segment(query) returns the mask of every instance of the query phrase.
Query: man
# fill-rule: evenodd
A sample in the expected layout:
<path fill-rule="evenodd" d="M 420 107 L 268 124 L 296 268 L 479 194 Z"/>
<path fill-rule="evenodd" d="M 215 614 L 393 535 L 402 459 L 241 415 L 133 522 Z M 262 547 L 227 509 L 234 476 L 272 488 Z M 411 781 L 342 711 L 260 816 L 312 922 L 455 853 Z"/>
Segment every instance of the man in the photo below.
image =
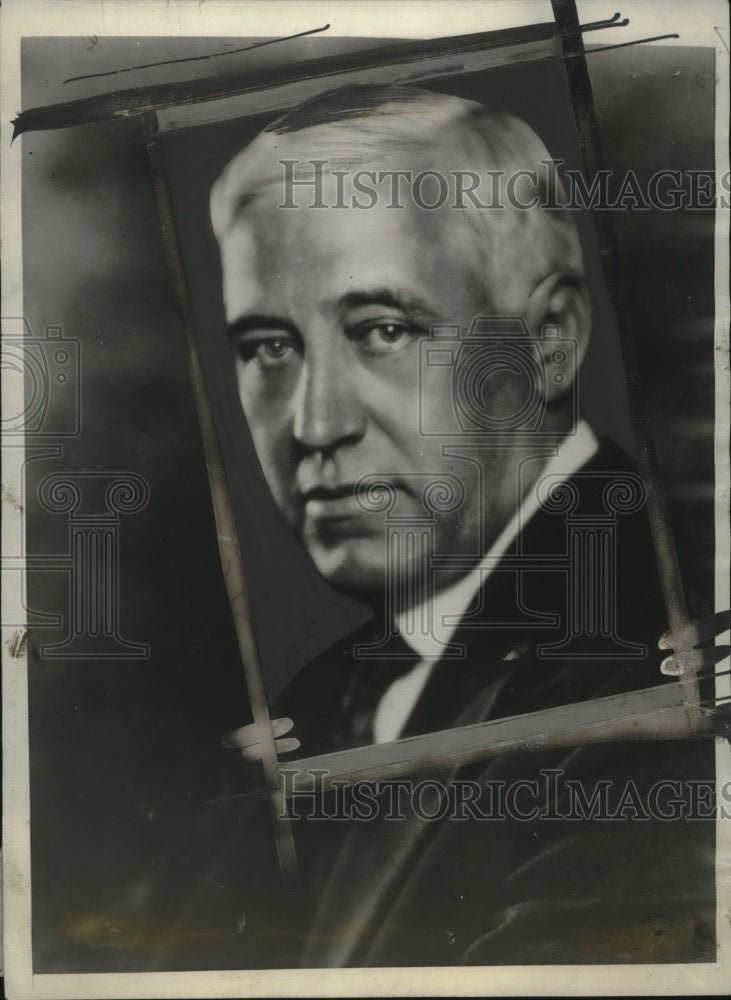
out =
<path fill-rule="evenodd" d="M 579 236 L 570 213 L 556 206 L 561 191 L 540 138 L 522 121 L 461 99 L 410 88 L 353 87 L 308 101 L 273 123 L 229 164 L 211 193 L 212 222 L 221 248 L 224 300 L 241 402 L 273 497 L 327 582 L 373 606 L 377 621 L 300 672 L 278 701 L 277 712 L 291 717 L 305 757 L 581 702 L 660 683 L 659 662 L 650 651 L 666 625 L 642 503 L 642 487 L 619 448 L 598 438 L 578 412 L 577 380 L 591 332 L 591 309 Z M 538 722 L 536 752 L 415 774 L 414 781 L 429 779 L 402 814 L 385 785 L 373 792 L 372 806 L 329 821 L 292 814 L 304 885 L 293 900 L 266 891 L 252 935 L 261 943 L 276 924 L 275 943 L 261 964 L 356 965 L 713 960 L 713 825 L 665 821 L 645 808 L 651 790 L 667 779 L 712 779 L 712 744 L 623 743 L 542 749 Z M 589 799 L 610 789 L 616 818 L 567 815 L 561 779 Z M 465 807 L 465 798 L 489 787 L 509 795 L 508 812 Z M 455 788 L 461 808 L 440 809 Z"/>

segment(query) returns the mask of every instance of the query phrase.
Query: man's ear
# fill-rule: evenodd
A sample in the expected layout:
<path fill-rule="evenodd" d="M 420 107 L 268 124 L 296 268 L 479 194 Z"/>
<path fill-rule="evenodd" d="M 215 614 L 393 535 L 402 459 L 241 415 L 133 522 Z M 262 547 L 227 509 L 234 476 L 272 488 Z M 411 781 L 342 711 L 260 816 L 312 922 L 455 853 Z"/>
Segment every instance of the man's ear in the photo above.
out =
<path fill-rule="evenodd" d="M 549 404 L 558 401 L 574 382 L 588 346 L 591 332 L 591 303 L 584 280 L 579 276 L 568 275 L 564 272 L 554 272 L 540 281 L 529 296 L 527 313 L 525 317 L 546 371 L 546 397 Z"/>

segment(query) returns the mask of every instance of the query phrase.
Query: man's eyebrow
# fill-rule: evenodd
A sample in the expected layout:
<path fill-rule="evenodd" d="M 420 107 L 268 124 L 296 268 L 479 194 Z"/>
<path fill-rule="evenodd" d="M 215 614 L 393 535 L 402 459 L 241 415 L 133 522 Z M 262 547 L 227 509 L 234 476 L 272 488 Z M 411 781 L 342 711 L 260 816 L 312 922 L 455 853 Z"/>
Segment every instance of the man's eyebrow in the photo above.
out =
<path fill-rule="evenodd" d="M 257 313 L 253 314 L 247 314 L 239 317 L 227 325 L 227 336 L 230 342 L 236 337 L 254 330 L 276 330 L 286 332 L 298 337 L 300 332 L 292 321 L 275 315 Z"/>
<path fill-rule="evenodd" d="M 431 322 L 439 318 L 437 313 L 422 299 L 402 290 L 385 287 L 381 287 L 367 290 L 348 292 L 328 305 L 327 309 L 341 320 L 349 310 L 371 305 L 378 305 L 408 313 L 424 322 Z M 263 313 L 251 313 L 240 316 L 227 325 L 227 336 L 230 341 L 253 330 L 276 330 L 288 333 L 298 338 L 302 335 L 295 323 L 285 317 Z"/>
<path fill-rule="evenodd" d="M 341 315 L 348 310 L 370 305 L 381 305 L 431 319 L 436 318 L 436 313 L 424 300 L 401 290 L 385 287 L 363 291 L 357 291 L 345 293 L 332 304 L 332 310 L 337 314 Z"/>

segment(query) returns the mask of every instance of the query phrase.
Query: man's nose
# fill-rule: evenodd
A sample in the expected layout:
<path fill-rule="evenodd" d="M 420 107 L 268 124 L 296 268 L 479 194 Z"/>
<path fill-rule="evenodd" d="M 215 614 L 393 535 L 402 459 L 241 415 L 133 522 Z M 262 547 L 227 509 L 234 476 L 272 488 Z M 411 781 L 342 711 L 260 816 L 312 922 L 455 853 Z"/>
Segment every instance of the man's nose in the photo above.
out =
<path fill-rule="evenodd" d="M 344 352 L 335 349 L 306 359 L 301 371 L 295 398 L 294 421 L 293 433 L 296 441 L 306 450 L 326 452 L 331 451 L 341 445 L 355 443 L 362 438 L 366 427 L 366 419 L 355 381 L 349 368 L 354 362 L 346 357 Z"/>

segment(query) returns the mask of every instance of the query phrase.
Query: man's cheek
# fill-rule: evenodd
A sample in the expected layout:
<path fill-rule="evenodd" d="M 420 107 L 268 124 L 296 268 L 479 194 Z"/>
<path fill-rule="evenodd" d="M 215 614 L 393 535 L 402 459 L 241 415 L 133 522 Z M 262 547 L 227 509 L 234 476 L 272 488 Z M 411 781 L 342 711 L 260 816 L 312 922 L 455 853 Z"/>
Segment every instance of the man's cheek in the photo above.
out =
<path fill-rule="evenodd" d="M 271 393 L 257 392 L 240 393 L 240 399 L 244 415 L 262 465 L 272 457 L 279 465 L 279 454 L 290 453 L 293 433 L 293 423 L 291 415 L 291 408 L 286 401 L 271 397 Z"/>
<path fill-rule="evenodd" d="M 266 480 L 277 504 L 291 526 L 296 527 L 298 522 L 298 513 L 293 496 L 296 471 L 292 454 L 291 441 L 286 433 L 273 433 L 277 428 L 271 427 L 266 431 L 254 435 L 254 445 Z"/>

